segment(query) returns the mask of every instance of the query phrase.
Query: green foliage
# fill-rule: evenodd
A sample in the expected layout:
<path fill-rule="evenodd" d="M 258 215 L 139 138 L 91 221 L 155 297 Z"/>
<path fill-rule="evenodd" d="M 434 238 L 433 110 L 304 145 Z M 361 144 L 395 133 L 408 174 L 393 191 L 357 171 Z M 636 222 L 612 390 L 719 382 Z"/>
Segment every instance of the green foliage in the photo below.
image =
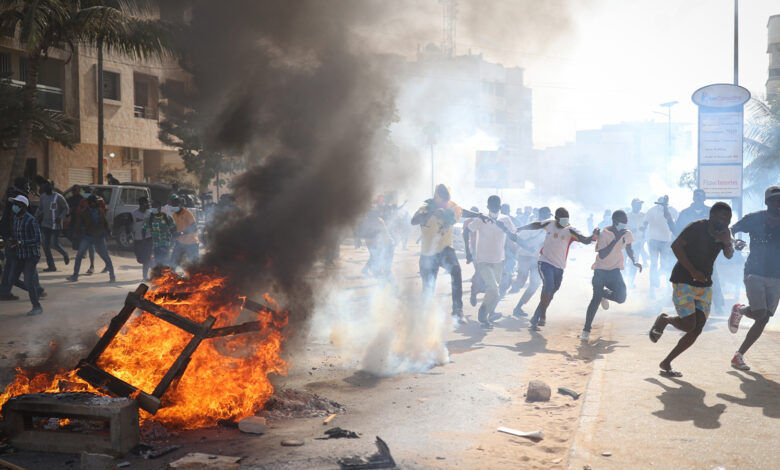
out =
<path fill-rule="evenodd" d="M 679 186 L 684 188 L 688 188 L 694 190 L 698 188 L 698 168 L 694 168 L 693 170 L 681 174 L 679 182 Z"/>
<path fill-rule="evenodd" d="M 760 196 L 768 185 L 777 184 L 777 176 L 780 172 L 780 104 L 775 100 L 764 102 L 752 99 L 747 108 L 748 116 L 744 141 L 745 153 L 747 164 L 744 171 L 744 176 L 748 183 L 745 189 L 748 193 Z"/>

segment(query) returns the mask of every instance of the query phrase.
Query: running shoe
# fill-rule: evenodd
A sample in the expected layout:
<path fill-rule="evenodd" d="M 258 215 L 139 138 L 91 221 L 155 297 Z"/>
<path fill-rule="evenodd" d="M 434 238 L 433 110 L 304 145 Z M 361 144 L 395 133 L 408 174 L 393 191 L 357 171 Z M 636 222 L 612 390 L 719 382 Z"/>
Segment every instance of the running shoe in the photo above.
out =
<path fill-rule="evenodd" d="M 475 289 L 472 289 L 470 296 L 470 303 L 472 306 L 476 306 L 477 304 L 477 293 Z"/>
<path fill-rule="evenodd" d="M 731 366 L 736 369 L 746 371 L 750 370 L 750 368 L 745 362 L 743 356 L 740 352 L 736 352 L 731 361 Z"/>
<path fill-rule="evenodd" d="M 601 306 L 603 310 L 608 310 L 609 308 L 609 303 L 607 299 L 606 298 L 602 298 L 601 302 Z"/>
<path fill-rule="evenodd" d="M 528 317 L 527 313 L 523 311 L 522 306 L 523 305 L 518 305 L 514 308 L 513 312 L 513 316 L 518 317 Z"/>
<path fill-rule="evenodd" d="M 94 267 L 92 266 L 90 266 L 86 272 L 87 275 L 90 275 L 94 273 Z"/>
<path fill-rule="evenodd" d="M 545 326 L 546 324 L 546 318 L 544 317 L 540 317 L 538 324 L 540 326 Z"/>
<path fill-rule="evenodd" d="M 741 319 L 743 315 L 741 312 L 742 304 L 737 303 L 732 306 L 731 312 L 728 323 L 728 328 L 731 333 L 737 333 Z"/>
<path fill-rule="evenodd" d="M 40 306 L 38 307 L 34 307 L 34 308 L 25 314 L 28 316 L 33 316 L 38 315 L 43 313 L 43 311 L 41 307 Z"/>
<path fill-rule="evenodd" d="M 590 332 L 586 331 L 583 330 L 580 337 L 581 340 L 586 342 L 589 341 Z"/>

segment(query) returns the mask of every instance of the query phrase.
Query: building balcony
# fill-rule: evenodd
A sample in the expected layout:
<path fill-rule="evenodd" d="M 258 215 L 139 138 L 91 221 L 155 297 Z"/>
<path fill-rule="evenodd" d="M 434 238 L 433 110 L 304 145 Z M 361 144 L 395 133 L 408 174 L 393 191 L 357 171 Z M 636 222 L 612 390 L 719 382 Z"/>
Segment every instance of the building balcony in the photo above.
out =
<path fill-rule="evenodd" d="M 134 108 L 134 117 L 146 119 L 157 120 L 158 116 L 157 109 L 145 106 L 141 106 L 135 105 Z"/>
<path fill-rule="evenodd" d="M 46 109 L 51 111 L 64 112 L 64 96 L 62 88 L 43 85 L 38 84 L 37 89 L 36 98 L 38 103 Z M 25 82 L 11 79 L 9 81 L 12 86 L 22 88 L 25 84 Z"/>

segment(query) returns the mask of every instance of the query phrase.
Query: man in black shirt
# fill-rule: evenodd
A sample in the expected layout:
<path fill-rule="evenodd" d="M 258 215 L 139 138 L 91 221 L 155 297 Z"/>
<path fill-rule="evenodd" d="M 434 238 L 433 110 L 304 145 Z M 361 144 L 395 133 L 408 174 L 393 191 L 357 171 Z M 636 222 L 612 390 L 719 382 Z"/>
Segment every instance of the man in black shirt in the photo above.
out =
<path fill-rule="evenodd" d="M 749 306 L 738 304 L 733 305 L 728 327 L 732 333 L 736 333 L 741 319 L 743 315 L 755 321 L 748 332 L 744 341 L 733 357 L 731 363 L 734 368 L 742 370 L 751 369 L 744 361 L 743 356 L 761 335 L 770 318 L 774 315 L 780 301 L 780 186 L 770 186 L 765 193 L 766 210 L 748 214 L 732 227 L 734 233 L 744 232 L 750 235 L 750 252 L 744 270 L 744 280 Z M 738 240 L 737 249 L 743 248 L 745 243 Z"/>
<path fill-rule="evenodd" d="M 714 263 L 721 250 L 726 258 L 731 258 L 735 252 L 729 227 L 732 214 L 731 208 L 725 203 L 717 202 L 710 210 L 709 219 L 698 220 L 688 225 L 672 244 L 672 250 L 678 261 L 674 267 L 670 280 L 673 286 L 673 300 L 678 316 L 672 317 L 662 313 L 657 318 L 649 334 L 651 341 L 657 342 L 668 324 L 686 333 L 659 366 L 663 376 L 682 377 L 681 373 L 672 369 L 671 362 L 694 343 L 702 331 L 708 316 L 712 299 L 712 276 Z"/>

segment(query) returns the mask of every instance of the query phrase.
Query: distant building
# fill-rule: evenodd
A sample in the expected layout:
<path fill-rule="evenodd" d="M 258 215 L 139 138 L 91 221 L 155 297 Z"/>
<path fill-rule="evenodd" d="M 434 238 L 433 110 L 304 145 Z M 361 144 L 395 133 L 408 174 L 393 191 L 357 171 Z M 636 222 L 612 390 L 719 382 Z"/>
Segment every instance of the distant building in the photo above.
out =
<path fill-rule="evenodd" d="M 780 93 L 780 14 L 774 15 L 769 18 L 767 27 L 768 31 L 768 47 L 767 52 L 769 56 L 768 79 L 766 83 L 766 87 L 767 99 L 777 98 Z"/>
<path fill-rule="evenodd" d="M 137 61 L 105 52 L 104 57 L 104 175 L 110 173 L 122 182 L 155 179 L 163 167 L 183 167 L 182 161 L 176 150 L 158 141 L 160 86 L 164 82 L 173 87 L 185 87 L 190 79 L 178 66 L 175 61 Z M 39 75 L 38 100 L 48 109 L 63 113 L 76 121 L 76 145 L 73 151 L 53 142 L 32 143 L 25 170 L 25 176 L 41 175 L 54 181 L 56 186 L 63 189 L 73 184 L 88 184 L 97 182 L 97 50 L 78 45 L 73 56 L 63 50 L 53 49 L 42 65 Z M 26 54 L 16 37 L 0 36 L 0 73 L 10 74 L 13 83 L 21 87 L 26 81 Z M 7 150 L 11 155 L 16 150 Z"/>
<path fill-rule="evenodd" d="M 532 135 L 531 90 L 524 85 L 524 70 L 519 67 L 509 67 L 485 61 L 482 54 L 471 54 L 450 56 L 442 53 L 436 45 L 429 45 L 418 52 L 416 60 L 401 64 L 402 84 L 398 101 L 399 113 L 407 125 L 419 128 L 421 134 L 431 123 L 436 130 L 437 142 L 454 141 L 468 137 L 480 131 L 497 140 L 500 149 L 513 155 L 508 182 L 510 186 L 521 185 L 526 178 L 519 173 L 524 161 L 530 160 L 532 153 Z"/>

